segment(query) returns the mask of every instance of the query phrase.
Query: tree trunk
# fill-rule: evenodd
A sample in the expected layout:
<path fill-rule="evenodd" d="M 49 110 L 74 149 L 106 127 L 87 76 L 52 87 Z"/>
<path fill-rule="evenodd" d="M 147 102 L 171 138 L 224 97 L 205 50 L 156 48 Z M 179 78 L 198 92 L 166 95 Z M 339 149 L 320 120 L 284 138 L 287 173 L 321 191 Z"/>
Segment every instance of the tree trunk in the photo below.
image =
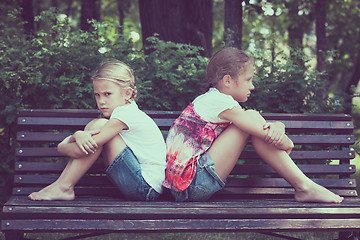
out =
<path fill-rule="evenodd" d="M 117 0 L 117 5 L 119 16 L 120 33 L 121 34 L 125 33 L 124 32 L 123 29 L 124 31 L 124 26 L 125 12 L 123 2 L 123 0 Z"/>
<path fill-rule="evenodd" d="M 92 28 L 91 23 L 88 22 L 88 20 L 92 20 L 93 19 L 99 21 L 100 21 L 100 0 L 81 0 L 81 29 L 85 31 L 92 31 Z"/>
<path fill-rule="evenodd" d="M 301 25 L 302 25 L 300 18 L 298 14 L 299 9 L 298 4 L 296 1 L 291 1 L 286 3 L 286 5 L 288 9 L 289 19 L 290 19 L 288 27 L 288 32 L 289 36 L 288 43 L 291 48 L 298 48 L 303 49 L 303 39 L 304 31 Z"/>
<path fill-rule="evenodd" d="M 359 51 L 357 53 L 357 57 L 356 62 L 354 66 L 354 70 L 351 78 L 349 82 L 346 87 L 345 91 L 349 96 L 349 101 L 345 108 L 345 113 L 351 113 L 352 103 L 352 95 L 353 93 L 351 88 L 353 87 L 351 86 L 356 86 L 359 84 L 360 78 L 360 48 Z M 360 35 L 358 39 L 358 44 L 360 44 Z"/>
<path fill-rule="evenodd" d="M 58 3 L 57 0 L 51 0 L 51 6 L 57 8 L 58 7 Z"/>
<path fill-rule="evenodd" d="M 73 2 L 73 0 L 68 0 L 67 3 L 66 14 L 69 18 L 70 15 Z"/>
<path fill-rule="evenodd" d="M 303 17 L 298 15 L 299 9 L 299 2 L 295 1 L 289 1 L 291 2 L 286 2 L 285 4 L 288 9 L 288 13 L 289 23 L 287 30 L 288 30 L 288 44 L 290 48 L 290 56 L 294 63 L 298 65 L 298 66 L 302 66 L 302 69 L 305 69 L 305 64 L 302 58 L 297 54 L 293 51 L 302 51 L 303 49 L 303 44 L 304 26 L 305 22 L 303 21 Z M 301 77 L 300 74 L 299 77 Z"/>
<path fill-rule="evenodd" d="M 24 26 L 24 30 L 26 35 L 32 35 L 34 32 L 34 21 L 33 4 L 33 0 L 23 0 L 21 5 L 23 10 L 22 11 L 22 18 L 25 23 Z"/>
<path fill-rule="evenodd" d="M 325 72 L 326 70 L 325 57 L 325 51 L 327 50 L 326 35 L 326 26 L 327 4 L 327 0 L 317 0 L 316 2 L 315 9 L 315 13 L 316 35 L 317 39 L 316 44 L 317 68 L 318 72 Z"/>
<path fill-rule="evenodd" d="M 225 0 L 225 5 L 224 30 L 225 28 L 224 37 L 225 45 L 228 47 L 234 47 L 240 49 L 241 49 L 242 39 L 242 23 L 243 9 L 242 4 L 243 0 Z"/>
<path fill-rule="evenodd" d="M 212 46 L 213 13 L 212 8 L 213 0 L 200 0 L 202 1 L 184 0 L 180 1 L 176 0 L 139 0 L 139 9 L 143 40 L 143 45 L 148 46 L 149 44 L 146 39 L 156 33 L 159 35 L 159 38 L 165 41 L 170 41 L 178 43 L 184 43 L 204 47 L 203 55 L 207 56 L 211 56 Z"/>
<path fill-rule="evenodd" d="M 187 0 L 187 4 L 185 1 L 186 8 L 187 6 L 186 11 L 183 17 L 188 20 L 185 33 L 187 33 L 186 38 L 190 44 L 203 47 L 204 49 L 203 54 L 208 57 L 211 57 L 212 53 L 213 21 L 213 0 L 200 0 L 202 1 Z M 187 42 L 185 39 L 185 43 Z"/>

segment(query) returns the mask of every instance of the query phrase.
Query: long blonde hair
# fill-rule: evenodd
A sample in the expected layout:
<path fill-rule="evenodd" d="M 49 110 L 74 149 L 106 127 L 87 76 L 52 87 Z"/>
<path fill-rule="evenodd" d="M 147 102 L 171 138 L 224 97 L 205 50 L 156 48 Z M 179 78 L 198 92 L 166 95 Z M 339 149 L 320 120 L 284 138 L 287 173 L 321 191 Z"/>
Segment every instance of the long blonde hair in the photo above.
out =
<path fill-rule="evenodd" d="M 130 102 L 136 99 L 137 93 L 135 78 L 133 71 L 129 66 L 122 62 L 118 60 L 114 59 L 109 59 L 101 64 L 94 74 L 91 78 L 92 81 L 97 80 L 108 80 L 120 85 L 122 87 L 129 87 L 133 89 L 132 95 L 129 100 L 129 102 Z"/>

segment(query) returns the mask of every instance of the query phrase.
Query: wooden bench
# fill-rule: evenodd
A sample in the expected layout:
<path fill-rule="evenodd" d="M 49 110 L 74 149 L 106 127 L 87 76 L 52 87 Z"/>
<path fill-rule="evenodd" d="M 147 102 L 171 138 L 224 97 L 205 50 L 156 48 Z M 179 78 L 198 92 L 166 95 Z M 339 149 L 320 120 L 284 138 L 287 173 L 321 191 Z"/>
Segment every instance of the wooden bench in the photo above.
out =
<path fill-rule="evenodd" d="M 81 129 L 92 119 L 100 114 L 95 110 L 21 110 L 19 114 L 17 140 L 19 146 L 16 151 L 15 171 L 12 196 L 5 204 L 2 211 L 1 229 L 8 240 L 21 239 L 24 232 L 72 232 L 100 234 L 114 232 L 183 232 L 236 231 L 265 233 L 299 231 L 340 231 L 339 239 L 358 239 L 360 228 L 360 202 L 356 189 L 356 182 L 351 175 L 355 173 L 355 166 L 349 163 L 355 153 L 349 147 L 354 144 L 353 127 L 350 115 L 262 114 L 268 121 L 277 120 L 285 123 L 288 134 L 296 146 L 291 155 L 303 172 L 320 184 L 345 197 L 345 201 L 340 204 L 300 203 L 293 200 L 293 189 L 256 155 L 250 145 L 246 147 L 225 188 L 219 192 L 208 202 L 190 202 L 180 203 L 172 201 L 167 191 L 157 202 L 137 202 L 125 201 L 107 179 L 103 172 L 104 168 L 100 161 L 82 178 L 76 188 L 76 199 L 72 201 L 31 201 L 26 197 L 30 193 L 40 189 L 54 181 L 63 169 L 68 159 L 56 152 L 57 143 L 76 130 Z M 170 112 L 148 111 L 150 115 L 162 130 L 166 131 L 180 112 Z"/>

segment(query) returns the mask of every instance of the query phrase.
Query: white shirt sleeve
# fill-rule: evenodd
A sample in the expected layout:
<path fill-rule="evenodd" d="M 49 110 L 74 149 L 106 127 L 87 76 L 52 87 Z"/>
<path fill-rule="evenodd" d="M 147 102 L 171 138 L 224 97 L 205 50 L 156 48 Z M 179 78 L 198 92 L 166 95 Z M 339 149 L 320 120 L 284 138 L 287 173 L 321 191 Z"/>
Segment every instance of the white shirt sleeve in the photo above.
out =
<path fill-rule="evenodd" d="M 234 100 L 232 96 L 224 94 L 220 92 L 215 88 L 211 88 L 208 92 L 198 97 L 193 101 L 194 107 L 195 112 L 200 115 L 201 118 L 205 121 L 218 123 L 221 122 L 227 122 L 227 121 L 219 118 L 218 115 L 224 111 L 236 107 L 240 107 L 240 104 Z"/>
<path fill-rule="evenodd" d="M 134 114 L 136 114 L 137 113 L 133 111 L 133 109 L 132 105 L 123 105 L 125 106 L 118 107 L 114 109 L 112 114 L 110 118 L 113 119 L 111 118 L 117 119 L 121 121 L 125 124 L 127 125 L 129 131 L 132 127 L 132 124 L 136 118 L 135 118 Z"/>

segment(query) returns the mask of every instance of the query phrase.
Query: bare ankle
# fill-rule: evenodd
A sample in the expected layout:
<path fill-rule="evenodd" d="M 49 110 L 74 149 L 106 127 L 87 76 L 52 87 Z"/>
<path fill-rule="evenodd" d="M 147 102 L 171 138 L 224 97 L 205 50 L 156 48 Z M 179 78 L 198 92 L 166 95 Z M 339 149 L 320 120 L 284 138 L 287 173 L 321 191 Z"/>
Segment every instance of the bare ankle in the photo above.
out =
<path fill-rule="evenodd" d="M 313 182 L 309 183 L 311 184 L 305 184 L 300 187 L 296 189 L 295 190 L 295 200 L 301 202 L 316 202 L 335 203 L 340 203 L 345 199 L 325 188 L 324 187 Z"/>
<path fill-rule="evenodd" d="M 298 193 L 304 192 L 304 193 L 309 191 L 315 186 L 313 185 L 318 185 L 310 180 L 308 181 L 303 181 L 299 183 L 294 184 L 293 186 L 295 190 L 295 192 L 300 192 Z"/>
<path fill-rule="evenodd" d="M 72 192 L 74 191 L 74 187 L 73 185 L 60 182 L 57 183 L 57 184 L 59 188 L 62 192 L 67 192 L 65 193 Z"/>

